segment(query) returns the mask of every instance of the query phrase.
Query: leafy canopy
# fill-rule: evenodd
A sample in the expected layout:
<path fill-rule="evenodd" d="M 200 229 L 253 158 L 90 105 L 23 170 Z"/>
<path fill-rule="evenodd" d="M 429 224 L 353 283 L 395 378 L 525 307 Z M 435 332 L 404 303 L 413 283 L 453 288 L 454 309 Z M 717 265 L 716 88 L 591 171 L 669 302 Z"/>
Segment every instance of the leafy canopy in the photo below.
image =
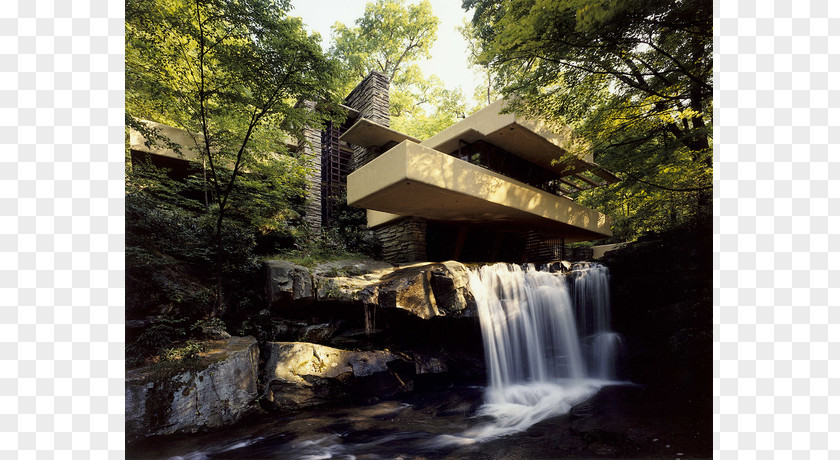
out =
<path fill-rule="evenodd" d="M 576 198 L 617 217 L 615 233 L 627 238 L 647 230 L 657 230 L 697 218 L 707 219 L 711 212 L 712 8 L 710 0 L 463 0 L 464 9 L 474 8 L 471 33 L 477 44 L 477 62 L 493 70 L 495 87 L 504 95 L 519 97 L 515 110 L 557 125 L 571 125 L 588 143 L 598 162 L 617 173 L 622 182 L 583 193 Z"/>
<path fill-rule="evenodd" d="M 236 154 L 245 140 L 247 146 L 254 145 L 254 152 L 282 150 L 281 132 L 296 133 L 301 125 L 321 121 L 323 114 L 299 106 L 303 100 L 336 103 L 334 87 L 335 66 L 323 56 L 316 38 L 306 34 L 299 19 L 286 16 L 288 1 L 252 0 L 128 0 L 126 6 L 126 99 L 127 117 L 152 119 L 182 128 L 203 137 L 197 141 L 205 148 L 205 154 L 222 156 Z"/>
<path fill-rule="evenodd" d="M 353 85 L 368 74 L 371 70 L 376 70 L 386 75 L 391 82 L 398 82 L 407 77 L 406 64 L 424 58 L 429 58 L 431 47 L 437 37 L 438 18 L 433 15 L 430 3 L 425 0 L 415 5 L 406 5 L 404 0 L 376 0 L 376 3 L 367 3 L 364 15 L 355 21 L 356 27 L 348 27 L 338 21 L 332 28 L 332 44 L 330 53 L 344 63 L 347 73 L 348 84 Z"/>
<path fill-rule="evenodd" d="M 429 137 L 456 121 L 456 117 L 469 109 L 460 89 L 451 90 L 446 88 L 440 78 L 434 75 L 425 76 L 417 64 L 421 59 L 430 57 L 430 50 L 436 39 L 439 20 L 432 12 L 431 4 L 427 0 L 414 4 L 406 4 L 405 0 L 377 0 L 367 4 L 364 15 L 356 20 L 353 28 L 338 22 L 333 26 L 330 52 L 343 66 L 342 76 L 345 93 L 349 91 L 371 71 L 378 71 L 387 76 L 391 84 L 390 105 L 391 124 L 393 128 L 419 138 Z"/>
<path fill-rule="evenodd" d="M 243 180 L 251 182 L 250 190 L 277 188 L 272 180 L 300 177 L 300 168 L 279 159 L 285 152 L 283 133 L 300 133 L 302 126 L 318 126 L 338 103 L 335 93 L 336 66 L 323 55 L 317 37 L 307 35 L 299 19 L 286 16 L 289 0 L 126 0 L 126 125 L 147 130 L 139 119 L 151 119 L 185 129 L 190 134 L 206 165 L 206 178 L 213 201 L 212 211 L 215 217 L 217 301 L 222 306 L 223 224 L 228 213 L 263 215 L 254 222 L 261 226 L 270 226 L 285 214 L 273 212 L 280 203 L 261 202 L 259 194 L 241 196 L 237 186 Z M 289 176 L 274 176 L 289 171 Z"/>

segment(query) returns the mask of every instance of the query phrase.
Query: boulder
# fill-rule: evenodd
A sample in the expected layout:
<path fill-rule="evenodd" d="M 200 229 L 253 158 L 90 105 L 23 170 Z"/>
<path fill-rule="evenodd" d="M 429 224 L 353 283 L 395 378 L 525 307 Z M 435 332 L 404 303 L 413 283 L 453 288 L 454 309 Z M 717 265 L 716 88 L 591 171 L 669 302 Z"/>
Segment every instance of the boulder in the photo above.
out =
<path fill-rule="evenodd" d="M 441 316 L 441 312 L 438 308 L 431 285 L 430 264 L 422 264 L 399 269 L 383 277 L 379 286 L 378 306 L 382 308 L 394 308 L 403 310 L 423 319 L 429 319 L 436 316 Z"/>
<path fill-rule="evenodd" d="M 265 262 L 267 280 L 266 289 L 267 298 L 269 305 L 273 305 L 284 302 L 291 301 L 310 300 L 314 299 L 313 282 L 311 272 L 306 268 L 288 261 L 280 260 L 270 260 Z"/>
<path fill-rule="evenodd" d="M 554 261 L 547 264 L 548 271 L 552 273 L 565 273 L 571 270 L 572 267 L 572 263 L 568 261 Z"/>
<path fill-rule="evenodd" d="M 428 319 L 438 316 L 461 317 L 471 317 L 476 315 L 475 301 L 469 289 L 469 273 L 467 267 L 456 261 L 449 261 L 442 263 L 423 263 L 404 267 L 382 277 L 379 287 L 379 306 L 383 308 L 395 308 L 404 310 L 423 319 Z"/>
<path fill-rule="evenodd" d="M 439 357 L 431 356 L 420 353 L 414 353 L 415 373 L 419 375 L 426 374 L 437 374 L 446 373 L 448 369 L 443 359 Z"/>
<path fill-rule="evenodd" d="M 268 331 L 266 337 L 268 341 L 295 341 L 300 334 L 308 325 L 308 323 L 301 321 L 297 321 L 275 318 L 270 320 Z"/>
<path fill-rule="evenodd" d="M 258 348 L 256 338 L 249 336 L 209 342 L 210 350 L 200 353 L 198 360 L 185 363 L 160 363 L 131 371 L 126 374 L 126 438 L 129 443 L 147 436 L 199 431 L 204 428 L 224 426 L 233 423 L 255 408 L 254 402 L 258 394 Z"/>
<path fill-rule="evenodd" d="M 394 270 L 393 265 L 382 261 L 362 260 L 341 260 L 318 265 L 312 271 L 316 290 L 316 298 L 321 301 L 358 302 L 369 305 L 375 305 L 378 301 L 378 284 L 382 276 Z"/>
<path fill-rule="evenodd" d="M 264 377 L 266 383 L 264 397 L 279 409 L 294 409 L 349 398 L 388 397 L 398 392 L 411 390 L 411 382 L 398 377 L 407 360 L 386 350 L 368 351 L 350 351 L 304 342 L 268 342 L 268 356 Z"/>
<path fill-rule="evenodd" d="M 431 286 L 439 309 L 448 316 L 459 316 L 474 317 L 477 313 L 475 300 L 469 288 L 469 270 L 464 264 L 453 261 L 447 261 L 431 267 Z"/>
<path fill-rule="evenodd" d="M 324 323 L 309 325 L 302 329 L 299 335 L 299 340 L 304 342 L 323 343 L 329 341 L 336 333 L 341 322 L 330 322 L 328 323 Z"/>
<path fill-rule="evenodd" d="M 313 300 L 320 302 L 334 302 L 351 303 L 403 310 L 422 319 L 437 317 L 476 317 L 475 301 L 469 289 L 469 270 L 465 265 L 454 261 L 439 263 L 420 263 L 397 268 L 385 262 L 365 260 L 347 260 L 324 263 L 315 267 L 312 271 L 289 261 L 266 261 L 266 268 L 268 280 L 267 291 L 268 301 L 273 305 L 284 301 Z"/>

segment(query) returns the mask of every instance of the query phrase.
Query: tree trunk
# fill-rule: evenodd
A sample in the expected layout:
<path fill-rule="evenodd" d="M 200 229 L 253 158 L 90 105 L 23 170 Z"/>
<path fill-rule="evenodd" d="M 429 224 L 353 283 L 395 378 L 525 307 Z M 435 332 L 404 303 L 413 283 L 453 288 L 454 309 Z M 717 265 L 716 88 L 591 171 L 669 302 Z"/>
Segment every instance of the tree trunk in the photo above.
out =
<path fill-rule="evenodd" d="M 223 313 L 224 309 L 222 286 L 222 273 L 223 251 L 222 231 L 223 215 L 223 209 L 220 209 L 218 218 L 216 224 L 216 233 L 215 237 L 216 241 L 216 256 L 215 267 L 216 289 L 216 299 L 215 306 L 212 312 L 212 316 L 218 317 Z"/>

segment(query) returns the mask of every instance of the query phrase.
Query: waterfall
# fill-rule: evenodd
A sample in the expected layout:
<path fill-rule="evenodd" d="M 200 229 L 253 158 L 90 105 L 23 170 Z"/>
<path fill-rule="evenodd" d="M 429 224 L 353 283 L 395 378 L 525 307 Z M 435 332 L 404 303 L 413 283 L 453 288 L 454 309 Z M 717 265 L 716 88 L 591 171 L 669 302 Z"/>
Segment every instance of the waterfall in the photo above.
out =
<path fill-rule="evenodd" d="M 591 397 L 608 381 L 615 378 L 615 363 L 621 337 L 610 330 L 609 294 L 609 275 L 606 266 L 586 263 L 573 266 L 569 276 L 537 270 L 531 264 L 524 267 L 506 264 L 497 264 L 480 267 L 470 273 L 470 289 L 476 300 L 482 333 L 489 380 L 480 414 L 493 417 L 493 422 L 481 425 L 459 436 L 450 436 L 448 442 L 470 443 L 523 430 L 546 418 L 567 413 L 571 407 Z"/>
<path fill-rule="evenodd" d="M 604 379 L 614 379 L 616 375 L 616 358 L 621 345 L 621 336 L 611 330 L 610 298 L 609 285 L 609 272 L 606 266 L 594 263 L 582 262 L 574 265 L 571 272 L 572 284 L 574 295 L 575 315 L 577 319 L 578 331 L 583 340 L 588 373 L 589 377 Z"/>

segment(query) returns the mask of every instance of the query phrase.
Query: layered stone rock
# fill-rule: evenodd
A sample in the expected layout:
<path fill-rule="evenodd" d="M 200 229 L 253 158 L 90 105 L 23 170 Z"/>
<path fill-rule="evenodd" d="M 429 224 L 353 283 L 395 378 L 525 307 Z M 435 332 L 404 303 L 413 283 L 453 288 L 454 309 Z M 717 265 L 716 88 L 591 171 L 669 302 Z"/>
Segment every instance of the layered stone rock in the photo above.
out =
<path fill-rule="evenodd" d="M 395 267 L 387 262 L 368 260 L 344 260 L 321 264 L 312 269 L 313 282 L 316 287 L 316 298 L 320 301 L 357 302 L 369 305 L 374 305 L 378 303 L 378 284 L 381 277 L 393 271 Z"/>
<path fill-rule="evenodd" d="M 128 372 L 126 376 L 126 436 L 129 443 L 145 436 L 170 434 L 180 432 L 195 432 L 204 428 L 224 426 L 235 422 L 255 407 L 253 403 L 258 394 L 258 348 L 256 338 L 249 337 L 232 337 L 227 340 L 209 342 L 212 348 L 200 354 L 197 361 L 182 364 L 183 369 L 161 365 L 153 365 Z"/>
<path fill-rule="evenodd" d="M 304 267 L 288 261 L 280 260 L 270 260 L 265 262 L 267 280 L 266 287 L 266 293 L 270 304 L 286 301 L 295 300 L 308 300 L 313 298 L 313 282 L 312 277 L 308 269 Z"/>
<path fill-rule="evenodd" d="M 281 409 L 291 409 L 315 405 L 347 398 L 387 397 L 397 393 L 412 390 L 412 382 L 402 379 L 399 375 L 407 367 L 413 367 L 414 363 L 387 350 L 365 351 L 350 351 L 305 342 L 268 342 L 268 357 L 264 373 L 265 388 L 264 393 L 265 399 Z"/>
<path fill-rule="evenodd" d="M 403 267 L 394 267 L 384 262 L 368 261 L 340 261 L 319 265 L 312 270 L 286 261 L 266 261 L 268 301 L 272 305 L 280 305 L 295 301 L 330 301 L 363 304 L 382 308 L 402 310 L 422 319 L 437 317 L 471 317 L 476 315 L 475 302 L 469 290 L 469 272 L 466 266 L 458 262 L 450 261 L 439 263 L 421 263 Z"/>

